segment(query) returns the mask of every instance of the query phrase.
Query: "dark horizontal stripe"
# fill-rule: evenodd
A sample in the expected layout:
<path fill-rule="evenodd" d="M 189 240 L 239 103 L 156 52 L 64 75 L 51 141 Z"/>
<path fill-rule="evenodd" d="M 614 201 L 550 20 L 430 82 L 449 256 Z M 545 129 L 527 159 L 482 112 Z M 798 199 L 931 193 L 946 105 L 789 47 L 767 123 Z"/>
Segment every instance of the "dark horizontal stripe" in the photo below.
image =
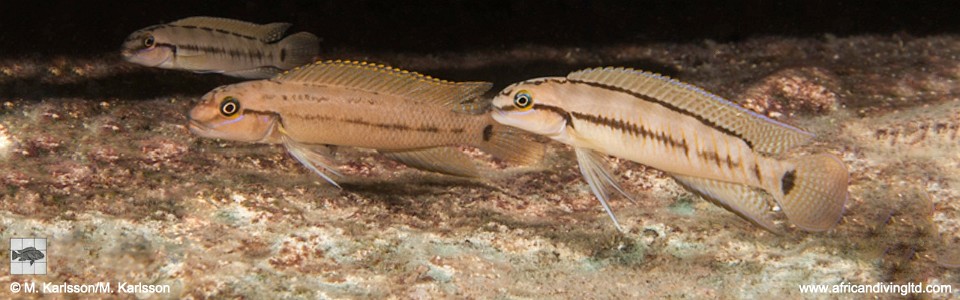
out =
<path fill-rule="evenodd" d="M 634 122 L 626 121 L 608 117 L 576 112 L 570 113 L 575 119 L 584 121 L 622 131 L 636 137 L 651 139 L 665 144 L 669 147 L 683 149 L 684 154 L 689 152 L 689 147 L 685 139 L 678 141 L 674 139 L 665 132 L 654 132 Z"/>
<path fill-rule="evenodd" d="M 243 114 L 252 113 L 252 114 L 269 115 L 278 115 L 278 113 L 271 111 L 266 111 L 249 109 L 243 108 L 242 111 Z"/>
<path fill-rule="evenodd" d="M 322 102 L 330 101 L 330 98 L 321 95 L 313 94 L 282 94 L 281 96 L 282 100 L 286 101 L 295 100 L 301 100 L 301 101 L 305 100 L 319 103 Z"/>
<path fill-rule="evenodd" d="M 664 132 L 654 132 L 637 123 L 604 116 L 578 112 L 568 112 L 560 107 L 543 104 L 535 103 L 534 108 L 553 112 L 565 117 L 569 126 L 574 127 L 573 119 L 598 125 L 621 131 L 636 137 L 651 139 L 662 143 L 673 148 L 682 149 L 684 153 L 689 153 L 690 147 L 685 139 L 677 140 Z M 752 149 L 752 144 L 742 137 L 687 111 L 678 108 L 670 104 L 642 94 L 616 87 L 596 83 L 563 79 L 547 79 L 527 83 L 538 85 L 548 82 L 561 84 L 570 83 L 581 83 L 596 87 L 629 94 L 635 97 L 661 105 L 675 112 L 693 117 L 705 124 L 726 134 L 737 137 L 744 141 Z M 742 162 L 736 162 L 728 155 L 722 159 L 717 152 L 701 152 L 696 154 L 702 159 L 715 164 L 719 167 L 727 166 L 732 169 L 741 167 Z M 519 109 L 512 105 L 499 108 L 504 111 L 518 111 Z M 508 96 L 514 91 L 503 91 L 501 96 Z M 759 179 L 760 175 L 759 166 L 755 166 L 755 172 Z"/>
<path fill-rule="evenodd" d="M 741 166 L 741 162 L 734 162 L 728 153 L 725 159 L 720 159 L 719 153 L 715 152 L 699 152 L 698 155 L 701 159 L 711 162 L 717 165 L 718 168 L 722 168 L 725 164 L 729 169 L 739 168 Z M 756 169 L 757 174 L 759 174 L 759 169 Z"/>
<path fill-rule="evenodd" d="M 412 131 L 432 133 L 437 133 L 441 132 L 441 129 L 435 126 L 428 126 L 414 127 L 402 124 L 390 123 L 386 123 L 370 122 L 359 119 L 342 119 L 338 121 L 354 124 L 369 126 L 384 129 L 390 130 L 405 131 Z"/>
<path fill-rule="evenodd" d="M 568 82 L 582 84 L 627 94 L 637 98 L 658 104 L 680 114 L 695 118 L 703 124 L 728 135 L 736 137 L 745 142 L 747 146 L 753 149 L 752 143 L 741 135 L 716 124 L 716 123 L 692 112 L 680 108 L 672 104 L 653 97 L 630 90 L 610 85 L 600 83 L 576 80 L 567 80 Z"/>
<path fill-rule="evenodd" d="M 572 128 L 574 127 L 572 120 L 572 115 L 568 112 L 560 107 L 543 104 L 535 103 L 532 109 L 537 110 L 537 109 L 551 112 L 555 113 L 560 116 L 566 121 L 566 125 Z M 520 109 L 513 105 L 506 105 L 497 109 L 508 112 L 513 111 L 520 111 Z"/>
<path fill-rule="evenodd" d="M 167 24 L 171 27 L 177 27 L 187 29 L 197 29 L 206 31 L 211 32 L 215 32 L 223 34 L 227 34 L 238 37 L 250 40 L 260 40 L 255 37 L 221 29 L 206 27 L 191 25 L 173 25 Z"/>
<path fill-rule="evenodd" d="M 158 44 L 156 45 L 170 46 L 177 50 L 182 49 L 202 52 L 210 54 L 225 54 L 233 58 L 238 59 L 243 58 L 256 59 L 260 61 L 264 60 L 264 54 L 260 49 L 256 49 L 256 52 L 240 50 L 238 49 L 228 49 L 211 46 L 204 46 L 184 44 L 183 45 L 171 44 L 167 44 Z"/>
<path fill-rule="evenodd" d="M 603 116 L 590 115 L 584 113 L 574 112 L 570 114 L 577 120 L 583 121 L 621 131 L 636 137 L 640 137 L 653 140 L 664 144 L 671 148 L 678 149 L 682 149 L 684 153 L 689 153 L 690 147 L 685 139 L 678 140 L 673 138 L 665 132 L 655 132 L 646 128 L 641 125 L 636 123 Z M 721 168 L 725 166 L 731 169 L 740 167 L 741 162 L 734 162 L 729 153 L 725 158 L 721 158 L 718 152 L 700 152 L 696 154 L 702 159 L 715 164 Z"/>
<path fill-rule="evenodd" d="M 336 118 L 327 116 L 300 114 L 293 113 L 289 114 L 281 114 L 281 123 L 283 115 L 314 121 L 329 121 L 346 123 L 373 127 L 386 130 L 405 131 L 410 131 L 432 133 L 440 133 L 444 132 L 459 133 L 465 132 L 463 128 L 442 129 L 435 126 L 425 126 L 415 127 L 402 124 L 373 122 L 367 121 L 360 119 Z"/>

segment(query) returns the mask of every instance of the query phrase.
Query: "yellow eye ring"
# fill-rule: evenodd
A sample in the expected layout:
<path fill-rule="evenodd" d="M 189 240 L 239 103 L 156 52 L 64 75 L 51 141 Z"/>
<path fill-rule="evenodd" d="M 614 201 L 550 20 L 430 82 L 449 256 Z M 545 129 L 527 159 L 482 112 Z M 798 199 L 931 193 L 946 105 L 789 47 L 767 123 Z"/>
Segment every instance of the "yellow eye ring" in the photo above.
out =
<path fill-rule="evenodd" d="M 521 111 L 525 111 L 531 109 L 534 101 L 532 96 L 529 91 L 525 90 L 520 90 L 515 94 L 513 102 L 515 107 Z"/>
<path fill-rule="evenodd" d="M 148 48 L 151 48 L 155 46 L 155 40 L 154 36 L 151 35 L 147 35 L 144 39 L 144 46 Z"/>
<path fill-rule="evenodd" d="M 220 105 L 220 113 L 225 116 L 228 117 L 234 116 L 236 114 L 240 111 L 240 105 L 239 101 L 235 98 L 231 96 L 226 96 L 223 100 Z"/>

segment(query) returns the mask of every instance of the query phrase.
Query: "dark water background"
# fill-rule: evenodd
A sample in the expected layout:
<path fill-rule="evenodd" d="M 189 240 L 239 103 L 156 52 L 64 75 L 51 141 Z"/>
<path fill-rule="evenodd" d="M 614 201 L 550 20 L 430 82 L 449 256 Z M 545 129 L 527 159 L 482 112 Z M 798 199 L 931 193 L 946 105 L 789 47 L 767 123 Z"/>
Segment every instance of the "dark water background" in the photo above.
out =
<path fill-rule="evenodd" d="M 124 37 L 138 28 L 198 15 L 228 17 L 260 23 L 283 21 L 294 23 L 293 31 L 310 31 L 323 38 L 322 48 L 327 49 L 422 53 L 492 49 L 528 44 L 563 46 L 581 46 L 658 41 L 686 41 L 708 39 L 723 42 L 763 35 L 796 36 L 818 36 L 828 32 L 841 37 L 858 34 L 884 34 L 903 33 L 920 36 L 934 34 L 960 32 L 957 2 L 933 1 L 596 1 L 580 0 L 534 1 L 491 0 L 487 1 L 382 1 L 364 0 L 330 1 L 4 1 L 0 2 L 0 57 L 45 54 L 98 54 L 117 50 Z"/>

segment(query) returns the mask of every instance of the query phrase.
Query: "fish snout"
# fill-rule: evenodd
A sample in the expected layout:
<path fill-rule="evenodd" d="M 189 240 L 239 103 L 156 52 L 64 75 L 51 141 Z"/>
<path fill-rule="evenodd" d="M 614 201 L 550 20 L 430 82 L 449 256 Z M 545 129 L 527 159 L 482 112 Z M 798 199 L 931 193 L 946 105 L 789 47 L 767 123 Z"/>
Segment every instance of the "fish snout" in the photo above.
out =
<path fill-rule="evenodd" d="M 203 124 L 199 121 L 198 121 L 191 116 L 188 116 L 188 128 L 190 132 L 194 134 L 201 135 L 209 130 L 208 127 Z"/>

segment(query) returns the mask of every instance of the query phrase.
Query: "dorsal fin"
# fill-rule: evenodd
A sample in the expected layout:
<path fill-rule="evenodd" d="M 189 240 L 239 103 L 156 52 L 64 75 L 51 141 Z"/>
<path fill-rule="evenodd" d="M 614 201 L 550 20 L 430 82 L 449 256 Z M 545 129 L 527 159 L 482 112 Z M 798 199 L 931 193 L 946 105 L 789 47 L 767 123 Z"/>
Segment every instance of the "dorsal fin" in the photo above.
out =
<path fill-rule="evenodd" d="M 581 70 L 568 74 L 567 79 L 598 84 L 642 95 L 672 109 L 680 110 L 701 120 L 724 129 L 744 139 L 757 151 L 775 154 L 804 143 L 813 138 L 813 134 L 755 113 L 697 87 L 658 74 L 626 68 L 607 67 Z"/>
<path fill-rule="evenodd" d="M 284 32 L 292 25 L 289 23 L 271 23 L 262 25 L 243 21 L 223 18 L 198 16 L 186 18 L 170 23 L 171 25 L 182 26 L 192 26 L 215 29 L 250 37 L 268 43 L 276 41 L 283 37 Z"/>
<path fill-rule="evenodd" d="M 488 82 L 452 82 L 433 78 L 428 76 L 383 65 L 364 62 L 335 60 L 337 61 L 321 61 L 293 69 L 276 76 L 272 80 L 281 82 L 308 83 L 351 88 L 364 91 L 397 96 L 444 105 L 455 105 L 478 97 L 490 89 L 493 85 Z"/>

